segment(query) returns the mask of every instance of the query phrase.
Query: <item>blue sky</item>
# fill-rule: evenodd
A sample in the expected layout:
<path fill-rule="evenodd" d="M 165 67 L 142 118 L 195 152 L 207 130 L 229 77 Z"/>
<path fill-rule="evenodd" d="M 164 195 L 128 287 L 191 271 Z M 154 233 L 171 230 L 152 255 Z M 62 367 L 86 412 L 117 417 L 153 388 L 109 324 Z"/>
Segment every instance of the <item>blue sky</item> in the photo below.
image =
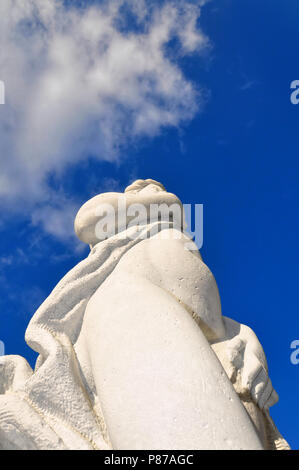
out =
<path fill-rule="evenodd" d="M 51 31 L 40 49 L 29 47 L 40 35 L 40 29 L 27 19 L 13 26 L 26 43 L 7 38 L 7 46 L 12 55 L 10 63 L 0 61 L 0 77 L 6 84 L 6 105 L 0 107 L 0 205 L 1 209 L 0 230 L 0 339 L 5 343 L 6 353 L 24 355 L 33 366 L 35 355 L 24 343 L 24 331 L 35 310 L 65 273 L 87 254 L 88 250 L 74 240 L 72 224 L 74 212 L 90 197 L 104 190 L 122 190 L 136 178 L 152 178 L 162 182 L 168 190 L 178 195 L 184 203 L 204 203 L 204 235 L 203 258 L 215 275 L 221 294 L 223 314 L 253 328 L 265 349 L 272 381 L 280 397 L 279 403 L 272 408 L 272 415 L 279 429 L 293 448 L 299 448 L 298 415 L 299 366 L 292 365 L 290 343 L 299 338 L 298 301 L 299 255 L 298 246 L 298 208 L 299 146 L 298 141 L 299 107 L 290 103 L 290 82 L 299 78 L 297 53 L 299 10 L 298 1 L 254 0 L 214 0 L 202 5 L 200 19 L 194 8 L 195 2 L 180 2 L 189 6 L 170 26 L 158 22 L 148 5 L 154 10 L 176 2 L 149 1 L 145 10 L 130 12 L 123 8 L 115 26 L 124 36 L 145 34 L 145 43 L 126 56 L 117 58 L 117 78 L 94 73 L 88 60 L 82 65 L 84 54 L 74 53 L 69 39 L 78 26 L 82 34 L 92 34 L 96 25 L 85 20 L 86 28 L 76 19 L 67 31 L 65 41 L 61 42 L 59 25 Z M 45 25 L 52 17 L 51 0 L 46 0 L 49 10 L 41 13 Z M 85 78 L 89 80 L 92 93 L 81 96 Z M 102 57 L 88 48 L 91 59 L 103 66 Z M 163 29 L 168 39 L 158 45 L 154 42 Z M 103 41 L 116 41 L 115 32 L 108 32 Z M 65 56 L 56 54 L 55 44 L 63 48 Z M 18 90 L 28 91 L 28 96 L 18 96 Z M 61 95 L 67 88 L 72 90 L 70 96 Z M 66 89 L 56 88 L 65 80 Z M 153 53 L 142 61 L 148 49 Z M 52 56 L 52 63 L 46 61 L 47 54 Z M 109 94 L 102 95 L 109 83 Z M 10 0 L 5 0 L 3 5 L 9 6 Z M 100 102 L 93 107 L 96 98 Z"/>

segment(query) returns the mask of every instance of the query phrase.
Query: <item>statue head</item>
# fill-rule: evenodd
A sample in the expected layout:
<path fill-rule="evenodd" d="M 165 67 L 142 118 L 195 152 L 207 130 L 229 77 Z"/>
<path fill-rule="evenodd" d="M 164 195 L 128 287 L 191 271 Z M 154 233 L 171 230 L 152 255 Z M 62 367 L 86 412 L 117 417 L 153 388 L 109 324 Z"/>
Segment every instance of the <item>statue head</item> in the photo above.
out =
<path fill-rule="evenodd" d="M 99 221 L 105 217 L 105 221 L 114 228 L 114 234 L 119 233 L 135 223 L 133 222 L 145 224 L 165 219 L 168 216 L 171 222 L 182 229 L 184 225 L 184 215 L 182 203 L 174 194 L 167 192 L 164 186 L 160 183 L 151 179 L 142 180 L 138 179 L 126 188 L 124 193 L 110 192 L 100 194 L 92 198 L 82 206 L 77 215 L 75 221 L 75 231 L 79 239 L 92 247 L 104 239 L 98 235 L 96 228 Z M 139 212 L 138 217 L 135 216 Z M 109 238 L 108 234 L 105 238 Z"/>

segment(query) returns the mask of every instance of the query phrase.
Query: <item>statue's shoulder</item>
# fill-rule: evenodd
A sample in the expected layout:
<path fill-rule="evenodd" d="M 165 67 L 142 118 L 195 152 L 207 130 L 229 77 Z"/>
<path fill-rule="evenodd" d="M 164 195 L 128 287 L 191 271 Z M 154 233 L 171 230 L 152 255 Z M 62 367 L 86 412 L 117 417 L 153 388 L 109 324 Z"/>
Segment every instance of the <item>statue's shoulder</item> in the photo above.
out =
<path fill-rule="evenodd" d="M 180 231 L 173 229 L 169 229 L 161 232 L 147 239 L 141 241 L 127 252 L 120 261 L 115 271 L 119 273 L 124 271 L 141 275 L 151 278 L 153 273 L 170 276 L 175 275 L 181 275 L 183 270 L 186 276 L 191 277 L 198 274 L 198 272 L 204 268 L 206 274 L 210 272 L 203 262 L 200 254 L 195 244 Z"/>
<path fill-rule="evenodd" d="M 116 288 L 124 282 L 137 289 L 142 285 L 145 292 L 149 293 L 149 285 L 158 287 L 169 294 L 188 310 L 201 326 L 205 325 L 204 331 L 207 337 L 221 337 L 225 334 L 222 320 L 220 299 L 217 284 L 212 273 L 202 260 L 199 251 L 190 239 L 183 234 L 165 230 L 164 232 L 139 243 L 127 252 L 120 261 L 109 279 L 109 288 Z M 143 282 L 148 283 L 146 288 Z"/>

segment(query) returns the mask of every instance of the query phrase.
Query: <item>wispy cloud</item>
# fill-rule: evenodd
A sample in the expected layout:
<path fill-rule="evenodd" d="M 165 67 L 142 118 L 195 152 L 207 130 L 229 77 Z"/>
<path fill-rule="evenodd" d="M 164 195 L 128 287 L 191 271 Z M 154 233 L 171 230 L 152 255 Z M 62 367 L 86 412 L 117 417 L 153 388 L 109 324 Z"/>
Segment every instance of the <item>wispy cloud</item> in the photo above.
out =
<path fill-rule="evenodd" d="M 6 83 L 6 105 L 0 107 L 0 201 L 26 201 L 33 210 L 33 223 L 40 223 L 46 231 L 64 237 L 66 221 L 73 217 L 75 209 L 73 201 L 52 204 L 52 196 L 46 182 L 49 173 L 58 173 L 90 156 L 97 159 L 115 161 L 121 158 L 123 148 L 133 140 L 146 136 L 156 136 L 165 126 L 179 126 L 185 121 L 193 118 L 201 104 L 201 92 L 184 75 L 174 56 L 167 53 L 167 45 L 175 38 L 180 45 L 178 55 L 184 55 L 203 52 L 209 44 L 198 24 L 203 2 L 166 0 L 159 2 L 136 0 L 113 0 L 98 2 L 88 6 L 65 6 L 64 2 L 56 0 L 1 0 L 0 9 L 1 52 L 0 61 L 1 80 Z M 46 205 L 42 210 L 35 206 L 39 203 Z"/>
<path fill-rule="evenodd" d="M 240 86 L 240 90 L 243 91 L 245 91 L 251 89 L 259 84 L 260 83 L 256 80 L 247 80 Z"/>

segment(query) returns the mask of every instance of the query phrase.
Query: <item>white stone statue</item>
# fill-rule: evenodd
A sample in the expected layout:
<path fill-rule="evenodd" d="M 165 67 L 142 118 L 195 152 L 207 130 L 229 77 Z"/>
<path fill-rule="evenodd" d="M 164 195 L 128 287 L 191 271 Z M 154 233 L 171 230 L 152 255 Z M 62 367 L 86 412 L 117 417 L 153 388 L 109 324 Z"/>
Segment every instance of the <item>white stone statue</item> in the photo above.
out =
<path fill-rule="evenodd" d="M 39 355 L 34 372 L 23 357 L 9 356 L 0 358 L 0 449 L 95 449 L 100 450 L 153 449 L 288 449 L 288 445 L 276 429 L 268 410 L 278 399 L 272 387 L 263 350 L 252 329 L 222 316 L 217 284 L 193 243 L 184 232 L 181 221 L 174 215 L 170 222 L 161 217 L 154 221 L 149 216 L 149 207 L 154 204 L 182 205 L 176 196 L 167 192 L 161 184 L 151 180 L 138 180 L 123 193 L 104 193 L 90 200 L 80 209 L 75 222 L 75 230 L 80 239 L 91 246 L 90 255 L 71 270 L 60 282 L 34 315 L 26 331 L 26 341 Z M 117 218 L 115 235 L 108 232 L 105 240 L 99 238 L 99 208 L 109 205 L 117 211 L 122 207 L 122 225 Z M 142 204 L 144 217 L 136 220 L 130 207 Z M 105 220 L 109 226 L 111 215 Z"/>

